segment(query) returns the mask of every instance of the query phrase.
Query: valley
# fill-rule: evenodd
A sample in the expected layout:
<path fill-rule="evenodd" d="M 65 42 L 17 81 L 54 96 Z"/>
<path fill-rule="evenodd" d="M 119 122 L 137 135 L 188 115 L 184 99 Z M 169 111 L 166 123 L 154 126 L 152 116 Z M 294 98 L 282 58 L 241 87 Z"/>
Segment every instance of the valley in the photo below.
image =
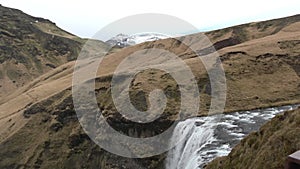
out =
<path fill-rule="evenodd" d="M 219 138 L 227 134 L 219 134 L 218 138 L 226 143 L 214 145 L 226 153 L 218 153 L 219 150 L 208 150 L 190 155 L 175 149 L 155 156 L 144 158 L 129 158 L 118 156 L 103 149 L 93 142 L 80 124 L 75 110 L 72 95 L 72 80 L 77 57 L 81 51 L 82 47 L 89 41 L 89 50 L 85 51 L 87 56 L 110 49 L 110 45 L 102 41 L 80 38 L 59 28 L 52 22 L 46 19 L 33 17 L 18 10 L 0 6 L 0 150 L 0 168 L 6 169 L 19 168 L 97 168 L 110 169 L 131 168 L 140 169 L 169 169 L 175 166 L 188 169 L 188 162 L 193 161 L 190 168 L 203 167 L 203 163 L 198 163 L 199 158 L 207 163 L 216 157 L 225 156 L 218 158 L 207 164 L 207 168 L 240 168 L 278 168 L 282 167 L 286 156 L 295 151 L 300 149 L 299 140 L 299 110 L 297 106 L 300 102 L 300 15 L 260 22 L 240 25 L 204 33 L 214 46 L 220 58 L 226 78 L 226 100 L 224 112 L 213 112 L 215 117 L 222 116 L 219 125 L 221 129 L 213 131 L 224 133 L 222 125 L 227 125 L 228 129 L 237 141 L 230 143 L 230 139 Z M 196 56 L 200 53 L 205 57 L 207 48 L 201 47 L 195 52 L 175 38 L 167 38 L 135 44 L 131 46 L 112 48 L 105 56 L 96 74 L 95 81 L 95 94 L 97 103 L 104 117 L 115 130 L 127 136 L 139 138 L 151 137 L 161 133 L 173 124 L 186 124 L 196 129 L 186 131 L 190 136 L 195 134 L 195 138 L 186 136 L 185 140 L 191 138 L 198 147 L 197 141 L 201 140 L 201 126 L 210 125 L 207 115 L 211 105 L 212 96 L 211 91 L 211 83 L 208 75 L 208 71 L 214 71 L 215 66 L 207 70 L 201 61 Z M 138 51 L 152 48 L 166 50 L 175 54 L 191 68 L 197 82 L 200 102 L 196 117 L 179 116 L 180 100 L 179 84 L 166 72 L 155 69 L 147 69 L 136 74 L 129 89 L 131 103 L 140 110 L 147 110 L 150 106 L 148 97 L 150 92 L 156 89 L 162 90 L 166 95 L 166 108 L 159 118 L 149 123 L 141 124 L 128 120 L 118 112 L 111 95 L 111 81 L 115 70 L 126 57 Z M 86 72 L 93 63 L 95 58 L 87 57 L 84 65 L 78 69 Z M 203 33 L 198 33 L 179 37 L 183 41 L 193 41 Z M 146 150 L 150 151 L 152 147 L 144 147 L 140 149 L 133 147 L 127 149 L 133 154 Z M 95 129 L 101 140 L 110 138 L 109 133 L 102 133 Z M 174 66 L 179 73 L 181 69 L 169 63 L 161 62 L 162 66 Z M 110 140 L 111 143 L 128 144 L 119 140 Z M 93 112 L 87 107 L 82 106 L 80 110 L 88 112 Z M 254 117 L 256 121 L 255 127 L 248 124 Z M 86 84 L 91 83 L 91 79 L 86 79 L 81 83 Z M 157 62 L 164 60 L 163 56 L 157 56 Z M 170 159 L 168 153 L 175 153 L 175 157 Z M 177 157 L 179 152 L 184 157 Z M 269 154 L 276 154 L 272 159 Z M 243 130 L 236 133 L 232 130 Z M 262 161 L 258 156 L 265 157 Z M 170 141 L 161 146 L 167 146 Z M 183 163 L 177 160 L 183 158 Z"/>

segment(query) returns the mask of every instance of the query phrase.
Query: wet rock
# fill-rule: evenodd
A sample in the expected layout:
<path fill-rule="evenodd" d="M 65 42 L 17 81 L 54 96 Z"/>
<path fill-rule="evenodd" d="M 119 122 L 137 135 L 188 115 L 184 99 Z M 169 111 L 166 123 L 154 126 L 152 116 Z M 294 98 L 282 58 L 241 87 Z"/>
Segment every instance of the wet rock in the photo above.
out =
<path fill-rule="evenodd" d="M 55 120 L 54 120 L 51 122 L 50 129 L 51 130 L 55 132 L 59 131 L 63 126 L 61 123 Z"/>

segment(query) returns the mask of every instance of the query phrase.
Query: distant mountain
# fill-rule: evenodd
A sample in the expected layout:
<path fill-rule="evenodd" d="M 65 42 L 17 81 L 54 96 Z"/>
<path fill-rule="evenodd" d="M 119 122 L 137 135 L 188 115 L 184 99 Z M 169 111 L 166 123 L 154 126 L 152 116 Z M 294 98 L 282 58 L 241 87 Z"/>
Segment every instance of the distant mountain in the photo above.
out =
<path fill-rule="evenodd" d="M 145 33 L 141 34 L 129 35 L 123 34 L 119 34 L 105 42 L 112 46 L 116 46 L 121 47 L 132 46 L 141 43 L 149 41 L 154 41 L 162 39 L 168 38 L 168 36 L 162 34 L 154 33 Z"/>

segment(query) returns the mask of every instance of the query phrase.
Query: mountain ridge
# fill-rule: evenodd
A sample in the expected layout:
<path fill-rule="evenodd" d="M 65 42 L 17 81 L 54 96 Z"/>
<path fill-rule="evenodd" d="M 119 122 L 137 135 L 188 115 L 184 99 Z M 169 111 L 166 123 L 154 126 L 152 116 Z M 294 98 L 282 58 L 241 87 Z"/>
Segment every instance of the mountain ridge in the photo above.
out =
<path fill-rule="evenodd" d="M 25 85 L 32 80 L 45 73 L 63 64 L 76 59 L 85 40 L 84 40 L 57 27 L 54 23 L 47 19 L 37 17 L 33 17 L 24 13 L 20 10 L 8 8 L 0 6 L 0 50 L 0 97 L 4 96 L 17 89 Z"/>

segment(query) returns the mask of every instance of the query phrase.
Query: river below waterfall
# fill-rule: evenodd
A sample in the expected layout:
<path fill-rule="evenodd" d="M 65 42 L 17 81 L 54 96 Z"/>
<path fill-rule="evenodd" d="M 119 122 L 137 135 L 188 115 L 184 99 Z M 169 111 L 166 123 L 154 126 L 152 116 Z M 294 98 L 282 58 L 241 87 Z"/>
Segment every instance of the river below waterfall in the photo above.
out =
<path fill-rule="evenodd" d="M 171 141 L 175 142 L 177 146 L 169 151 L 166 161 L 166 169 L 201 169 L 209 162 L 213 160 L 214 158 L 228 155 L 233 147 L 237 144 L 246 136 L 251 132 L 256 131 L 265 123 L 279 113 L 299 107 L 299 105 L 294 105 L 292 106 L 285 106 L 273 108 L 260 109 L 248 111 L 244 111 L 226 114 L 222 114 L 204 117 L 191 118 L 181 122 L 179 122 L 174 130 Z"/>

